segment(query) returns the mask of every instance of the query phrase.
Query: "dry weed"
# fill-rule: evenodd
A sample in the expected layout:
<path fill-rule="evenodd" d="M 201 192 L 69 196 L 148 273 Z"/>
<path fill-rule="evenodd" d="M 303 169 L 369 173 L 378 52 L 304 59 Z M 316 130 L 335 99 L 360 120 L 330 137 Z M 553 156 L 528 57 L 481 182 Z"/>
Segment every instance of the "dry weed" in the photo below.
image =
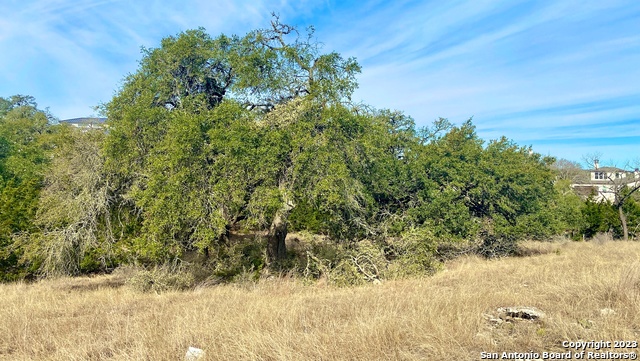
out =
<path fill-rule="evenodd" d="M 222 285 L 183 292 L 143 293 L 119 285 L 123 281 L 114 277 L 63 279 L 36 283 L 0 285 L 0 360 L 181 360 L 190 345 L 205 350 L 207 360 L 479 360 L 481 352 L 565 351 L 561 341 L 594 340 L 638 340 L 640 333 L 640 244 L 632 242 L 577 243 L 531 246 L 540 248 L 557 247 L 534 256 L 486 260 L 470 255 L 448 263 L 444 270 L 431 277 L 384 282 L 380 285 L 340 288 L 319 284 L 308 286 L 294 279 L 271 278 L 243 287 Z M 547 313 L 542 321 L 490 323 L 485 316 L 504 306 L 532 306 Z"/>

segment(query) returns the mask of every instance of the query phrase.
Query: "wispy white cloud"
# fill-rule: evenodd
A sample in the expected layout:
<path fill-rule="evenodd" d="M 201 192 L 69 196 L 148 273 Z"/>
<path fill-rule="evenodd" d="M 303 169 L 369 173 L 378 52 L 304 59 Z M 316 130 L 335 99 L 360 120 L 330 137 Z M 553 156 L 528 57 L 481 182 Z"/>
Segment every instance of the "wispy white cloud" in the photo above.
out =
<path fill-rule="evenodd" d="M 422 11 L 433 5 L 428 2 L 411 8 L 405 17 L 385 16 L 383 11 L 363 21 L 370 21 L 370 26 L 361 26 L 362 32 L 351 37 L 365 36 L 365 31 L 384 23 L 383 29 L 368 36 L 386 34 L 386 30 L 399 28 L 398 23 L 412 24 L 403 33 L 367 51 L 356 46 L 350 52 L 366 54 L 365 67 L 358 95 L 366 101 L 383 106 L 403 109 L 415 117 L 420 125 L 442 116 L 460 122 L 472 116 L 482 136 L 489 138 L 505 135 L 522 142 L 532 142 L 548 138 L 564 141 L 575 138 L 597 138 L 616 139 L 622 135 L 637 135 L 640 130 L 640 108 L 637 101 L 625 103 L 613 101 L 621 97 L 638 95 L 640 52 L 637 35 L 640 30 L 640 6 L 630 2 L 601 2 L 585 4 L 577 1 L 551 3 L 529 2 L 482 3 L 472 2 L 456 3 L 433 14 Z M 553 110 L 560 106 L 593 102 L 602 101 L 611 106 L 605 109 L 569 109 L 562 113 Z M 630 153 L 619 152 L 611 157 L 626 156 Z"/>

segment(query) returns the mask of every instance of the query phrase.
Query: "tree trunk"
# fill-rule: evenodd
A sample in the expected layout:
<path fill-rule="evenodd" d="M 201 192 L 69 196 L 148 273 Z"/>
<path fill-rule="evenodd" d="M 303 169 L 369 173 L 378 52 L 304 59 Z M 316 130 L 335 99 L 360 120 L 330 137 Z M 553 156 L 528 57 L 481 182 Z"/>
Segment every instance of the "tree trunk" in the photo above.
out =
<path fill-rule="evenodd" d="M 270 227 L 267 238 L 267 262 L 270 263 L 279 261 L 286 258 L 286 245 L 285 241 L 288 231 L 288 217 L 291 211 L 294 207 L 294 203 L 290 196 L 286 182 L 281 182 L 279 187 L 283 202 L 280 209 L 276 213 Z"/>
<path fill-rule="evenodd" d="M 623 211 L 622 204 L 618 204 L 618 210 L 619 216 L 623 230 L 623 237 L 624 241 L 628 241 L 628 229 L 626 217 Z"/>
<path fill-rule="evenodd" d="M 267 237 L 267 250 L 268 262 L 271 262 L 283 260 L 286 256 L 286 245 L 285 241 L 288 231 L 288 227 L 285 215 L 281 215 L 279 211 L 274 218 Z"/>

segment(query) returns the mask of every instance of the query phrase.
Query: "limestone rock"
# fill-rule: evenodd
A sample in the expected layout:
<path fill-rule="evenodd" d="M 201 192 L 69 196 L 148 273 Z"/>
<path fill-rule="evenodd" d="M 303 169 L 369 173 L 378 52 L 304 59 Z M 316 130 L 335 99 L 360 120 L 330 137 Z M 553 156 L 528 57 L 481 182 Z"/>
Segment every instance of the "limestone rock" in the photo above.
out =
<path fill-rule="evenodd" d="M 524 320 L 537 321 L 544 318 L 545 316 L 544 312 L 536 308 L 532 307 L 524 307 L 518 306 L 516 307 L 501 307 L 497 309 L 498 317 L 503 320 Z"/>
<path fill-rule="evenodd" d="M 610 316 L 615 315 L 616 311 L 610 308 L 604 308 L 600 310 L 601 317 L 602 316 Z"/>
<path fill-rule="evenodd" d="M 186 353 L 185 357 L 185 361 L 197 361 L 203 358 L 205 352 L 201 349 L 193 347 L 189 347 Z"/>

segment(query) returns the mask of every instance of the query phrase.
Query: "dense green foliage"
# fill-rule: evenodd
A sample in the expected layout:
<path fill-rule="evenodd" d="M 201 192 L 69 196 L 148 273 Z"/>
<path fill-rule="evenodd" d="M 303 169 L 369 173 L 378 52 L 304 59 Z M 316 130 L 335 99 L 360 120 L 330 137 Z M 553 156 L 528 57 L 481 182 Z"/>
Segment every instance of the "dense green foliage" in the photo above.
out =
<path fill-rule="evenodd" d="M 417 129 L 412 118 L 397 111 L 381 110 L 350 102 L 360 65 L 335 53 L 322 54 L 310 31 L 306 37 L 274 18 L 270 28 L 240 36 L 211 37 L 200 28 L 163 39 L 159 48 L 144 50 L 138 71 L 126 77 L 120 90 L 102 109 L 108 118 L 108 129 L 74 129 L 56 123 L 48 113 L 38 110 L 33 97 L 0 98 L 0 266 L 3 281 L 33 275 L 74 274 L 110 270 L 119 265 L 199 264 L 217 277 L 231 278 L 265 269 L 293 270 L 309 278 L 325 277 L 340 285 L 432 271 L 448 249 L 463 249 L 494 257 L 514 252 L 518 239 L 544 239 L 557 234 L 578 238 L 616 228 L 616 211 L 611 205 L 582 200 L 571 190 L 569 176 L 554 165 L 554 161 L 504 138 L 487 142 L 479 138 L 471 121 L 455 126 L 442 118 L 429 127 Z M 631 224 L 638 223 L 638 203 L 632 198 L 624 204 Z M 291 231 L 307 235 L 301 245 L 286 237 Z"/>
<path fill-rule="evenodd" d="M 0 270 L 0 280 L 7 280 L 24 276 L 26 271 L 20 264 L 21 250 L 13 246 L 11 235 L 36 230 L 35 220 L 39 197 L 43 182 L 43 178 L 49 164 L 47 152 L 56 145 L 55 131 L 47 125 L 52 118 L 46 111 L 38 110 L 34 98 L 29 96 L 16 95 L 8 99 L 0 98 Z"/>

